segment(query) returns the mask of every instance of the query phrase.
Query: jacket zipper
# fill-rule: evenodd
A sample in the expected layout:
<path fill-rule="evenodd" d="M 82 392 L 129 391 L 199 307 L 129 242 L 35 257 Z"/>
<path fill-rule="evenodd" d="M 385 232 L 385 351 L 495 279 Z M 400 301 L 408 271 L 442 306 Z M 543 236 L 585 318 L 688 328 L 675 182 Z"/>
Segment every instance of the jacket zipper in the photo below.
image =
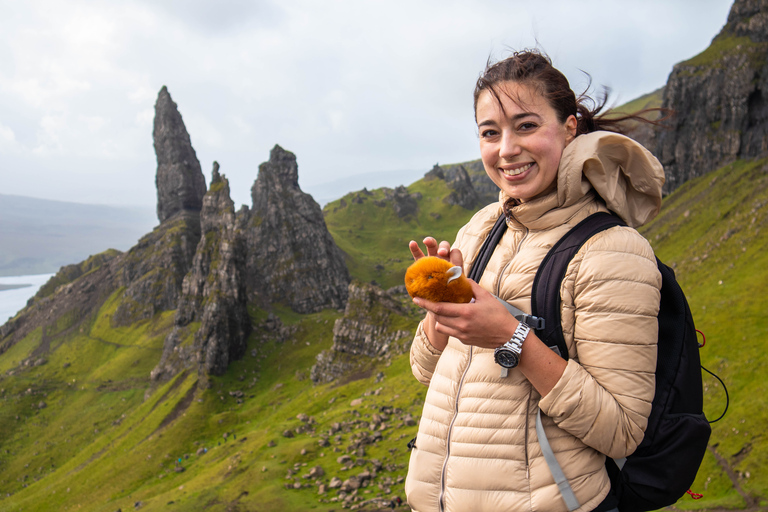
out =
<path fill-rule="evenodd" d="M 529 414 L 532 391 L 530 388 L 529 391 L 526 413 L 524 441 L 524 453 L 526 472 L 526 480 L 530 480 L 530 465 L 528 447 L 530 414 Z M 511 264 L 514 258 L 520 251 L 523 243 L 529 234 L 529 231 L 526 227 L 524 233 L 517 246 L 515 255 L 507 262 L 498 276 L 496 284 L 496 296 L 500 298 L 500 292 L 501 280 L 507 269 Z"/>
<path fill-rule="evenodd" d="M 440 512 L 444 512 L 444 505 L 445 483 L 447 466 L 450 455 L 451 439 L 453 427 L 458 414 L 459 404 L 459 398 L 464 380 L 468 372 L 472 360 L 473 352 L 473 347 L 469 346 L 469 355 L 466 367 L 462 375 L 457 389 L 453 417 L 449 425 L 446 441 L 446 453 L 444 462 L 441 473 L 441 480 L 438 507 Z"/>
<path fill-rule="evenodd" d="M 524 439 L 525 447 L 524 451 L 525 457 L 526 475 L 526 479 L 529 480 L 529 487 L 530 485 L 530 472 L 529 453 L 528 449 L 529 445 L 529 437 L 530 407 L 532 395 L 532 389 L 529 389 L 528 400 L 527 399 L 526 410 L 525 432 Z"/>

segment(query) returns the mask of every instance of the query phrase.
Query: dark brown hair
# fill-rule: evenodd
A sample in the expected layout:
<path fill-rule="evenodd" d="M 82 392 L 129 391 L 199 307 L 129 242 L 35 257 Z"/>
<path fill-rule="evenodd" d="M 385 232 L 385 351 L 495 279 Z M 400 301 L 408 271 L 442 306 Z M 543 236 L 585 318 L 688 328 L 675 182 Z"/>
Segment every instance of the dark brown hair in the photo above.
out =
<path fill-rule="evenodd" d="M 584 93 L 577 97 L 571 88 L 566 77 L 552 65 L 550 58 L 538 50 L 525 50 L 513 53 L 510 57 L 492 64 L 489 60 L 483 73 L 477 81 L 474 93 L 474 108 L 476 113 L 478 98 L 482 91 L 488 90 L 501 105 L 498 86 L 502 83 L 510 81 L 527 85 L 541 93 L 555 111 L 560 122 L 564 124 L 569 116 L 574 115 L 577 120 L 576 135 L 602 130 L 624 133 L 624 121 L 631 120 L 657 125 L 668 117 L 669 111 L 656 108 L 643 110 L 630 114 L 611 114 L 601 113 L 605 106 L 608 98 L 608 90 L 604 89 L 600 100 L 595 100 Z M 652 120 L 642 116 L 653 112 L 663 114 L 662 119 Z"/>

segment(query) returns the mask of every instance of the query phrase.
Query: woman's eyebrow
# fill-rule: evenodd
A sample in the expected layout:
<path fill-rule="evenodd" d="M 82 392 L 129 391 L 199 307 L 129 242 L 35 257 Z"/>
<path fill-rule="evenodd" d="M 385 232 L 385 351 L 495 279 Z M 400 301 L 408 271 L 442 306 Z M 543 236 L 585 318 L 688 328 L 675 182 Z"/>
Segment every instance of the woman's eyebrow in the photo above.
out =
<path fill-rule="evenodd" d="M 514 121 L 518 121 L 522 119 L 530 117 L 534 117 L 538 119 L 542 119 L 540 115 L 534 112 L 522 112 L 511 116 L 510 120 Z M 478 127 L 490 125 L 495 125 L 496 123 L 494 120 L 490 119 L 489 120 L 485 120 L 478 123 Z"/>
<path fill-rule="evenodd" d="M 515 115 L 510 118 L 511 120 L 515 121 L 528 117 L 535 117 L 539 119 L 541 118 L 541 116 L 534 112 L 523 112 Z"/>

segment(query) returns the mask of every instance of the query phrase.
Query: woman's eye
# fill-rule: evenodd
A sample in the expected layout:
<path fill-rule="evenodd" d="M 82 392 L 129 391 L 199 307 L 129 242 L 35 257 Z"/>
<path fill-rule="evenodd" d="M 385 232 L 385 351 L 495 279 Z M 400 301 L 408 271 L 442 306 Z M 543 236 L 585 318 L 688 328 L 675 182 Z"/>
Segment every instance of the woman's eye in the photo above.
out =
<path fill-rule="evenodd" d="M 496 130 L 488 129 L 481 132 L 481 137 L 486 138 L 495 136 L 497 134 Z"/>
<path fill-rule="evenodd" d="M 524 131 L 528 131 L 536 128 L 538 126 L 534 123 L 530 122 L 526 122 L 526 123 L 521 124 L 518 129 Z"/>

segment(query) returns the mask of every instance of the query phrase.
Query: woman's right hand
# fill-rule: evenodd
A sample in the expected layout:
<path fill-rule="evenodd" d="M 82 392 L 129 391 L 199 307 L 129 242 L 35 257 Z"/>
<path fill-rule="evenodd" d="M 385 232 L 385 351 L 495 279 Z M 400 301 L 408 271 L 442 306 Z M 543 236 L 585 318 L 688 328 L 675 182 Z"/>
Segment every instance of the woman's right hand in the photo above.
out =
<path fill-rule="evenodd" d="M 416 241 L 410 241 L 409 248 L 415 261 L 427 256 L 435 256 L 450 262 L 454 265 L 459 266 L 463 268 L 463 255 L 459 249 L 451 249 L 451 245 L 448 241 L 437 242 L 435 238 L 431 237 L 426 237 L 423 241 L 426 251 L 426 255 Z M 434 314 L 428 311 L 423 322 L 423 328 L 428 340 L 432 346 L 438 350 L 442 351 L 448 343 L 448 336 L 438 332 L 436 328 L 437 324 Z"/>

